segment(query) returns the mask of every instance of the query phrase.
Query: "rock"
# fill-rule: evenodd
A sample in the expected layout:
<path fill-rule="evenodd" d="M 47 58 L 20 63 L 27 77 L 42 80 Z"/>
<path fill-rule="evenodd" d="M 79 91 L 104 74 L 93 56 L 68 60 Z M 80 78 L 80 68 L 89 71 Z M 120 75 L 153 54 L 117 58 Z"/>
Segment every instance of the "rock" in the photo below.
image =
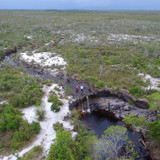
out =
<path fill-rule="evenodd" d="M 130 111 L 131 109 L 131 107 L 129 106 L 124 106 L 124 111 Z"/>
<path fill-rule="evenodd" d="M 119 106 L 115 105 L 110 105 L 109 108 L 110 111 L 118 110 L 119 108 Z"/>
<path fill-rule="evenodd" d="M 134 104 L 135 102 L 135 106 L 137 106 L 139 108 L 144 109 L 148 109 L 149 108 L 148 101 L 144 99 L 139 99 L 135 100 Z"/>
<path fill-rule="evenodd" d="M 120 114 L 120 118 L 124 119 L 126 117 L 126 113 L 124 112 Z"/>
<path fill-rule="evenodd" d="M 119 119 L 121 119 L 120 113 L 115 113 L 115 117 Z"/>

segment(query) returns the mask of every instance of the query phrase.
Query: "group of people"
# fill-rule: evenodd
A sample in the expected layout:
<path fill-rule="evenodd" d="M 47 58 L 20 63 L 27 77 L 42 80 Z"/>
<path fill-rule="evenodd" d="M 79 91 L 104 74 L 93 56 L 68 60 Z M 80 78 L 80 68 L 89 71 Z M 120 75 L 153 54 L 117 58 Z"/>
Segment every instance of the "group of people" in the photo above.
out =
<path fill-rule="evenodd" d="M 82 94 L 84 91 L 84 86 L 82 84 L 79 88 L 78 84 L 76 87 L 76 93 L 78 93 L 80 88 Z M 61 92 L 64 92 L 65 88 L 64 89 L 64 85 L 61 85 Z"/>
<path fill-rule="evenodd" d="M 82 84 L 80 87 L 80 88 L 82 94 L 84 90 L 84 86 Z M 77 84 L 76 89 L 76 93 L 80 92 L 79 91 L 79 86 Z"/>

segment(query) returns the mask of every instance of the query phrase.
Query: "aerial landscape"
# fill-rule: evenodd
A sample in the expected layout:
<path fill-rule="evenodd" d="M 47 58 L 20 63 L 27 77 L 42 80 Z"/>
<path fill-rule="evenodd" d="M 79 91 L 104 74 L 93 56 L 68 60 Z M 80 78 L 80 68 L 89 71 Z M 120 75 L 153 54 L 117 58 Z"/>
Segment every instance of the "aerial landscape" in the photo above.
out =
<path fill-rule="evenodd" d="M 154 5 L 147 0 L 146 7 L 140 4 L 141 8 L 132 3 L 127 6 L 127 2 L 123 0 L 116 2 L 97 0 L 75 1 L 70 0 L 66 1 L 62 0 L 55 2 L 55 6 L 48 0 L 48 5 L 44 6 L 44 1 L 37 2 L 37 8 L 34 2 L 29 5 L 24 1 L 23 5 L 16 0 L 14 4 L 8 3 L 3 0 L 0 7 L 0 160 L 160 160 L 160 8 L 156 8 L 160 3 L 156 0 Z"/>

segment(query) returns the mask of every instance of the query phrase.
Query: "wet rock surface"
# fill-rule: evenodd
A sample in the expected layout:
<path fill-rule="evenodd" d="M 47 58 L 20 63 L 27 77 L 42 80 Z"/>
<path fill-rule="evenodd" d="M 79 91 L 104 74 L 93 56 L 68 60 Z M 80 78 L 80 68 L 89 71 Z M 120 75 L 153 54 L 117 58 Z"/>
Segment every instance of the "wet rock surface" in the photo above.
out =
<path fill-rule="evenodd" d="M 153 121 L 157 119 L 157 113 L 155 112 L 149 111 L 148 108 L 149 107 L 146 100 L 140 99 L 135 99 L 131 96 L 125 93 L 120 92 L 116 93 L 112 93 L 108 90 L 104 91 L 101 91 L 95 94 L 90 95 L 88 98 L 84 97 L 81 99 L 77 100 L 70 104 L 70 109 L 77 108 L 81 109 L 82 107 L 82 102 L 83 104 L 83 109 L 86 110 L 90 109 L 90 112 L 95 111 L 101 111 L 108 113 L 106 114 L 113 113 L 114 117 L 118 119 L 122 119 L 124 118 L 131 113 L 139 117 L 144 116 L 146 117 L 146 121 L 149 122 Z M 89 103 L 88 104 L 87 99 L 89 99 Z M 131 101 L 133 105 L 130 104 Z"/>

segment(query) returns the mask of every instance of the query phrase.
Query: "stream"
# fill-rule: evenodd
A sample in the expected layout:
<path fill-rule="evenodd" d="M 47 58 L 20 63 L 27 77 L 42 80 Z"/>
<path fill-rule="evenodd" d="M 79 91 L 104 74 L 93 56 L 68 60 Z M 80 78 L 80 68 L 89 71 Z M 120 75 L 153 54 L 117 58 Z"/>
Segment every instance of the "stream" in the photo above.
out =
<path fill-rule="evenodd" d="M 62 76 L 64 75 L 58 75 L 56 76 L 48 72 L 40 72 L 36 69 L 33 67 L 28 67 L 26 64 L 12 61 L 11 58 L 11 56 L 6 56 L 5 59 L 9 64 L 17 68 L 21 67 L 22 65 L 25 69 L 30 75 L 37 76 L 43 80 L 45 80 L 49 79 L 53 80 L 57 83 L 61 82 L 63 83 L 71 89 L 73 98 L 76 99 L 82 98 L 85 94 L 85 96 L 92 94 L 90 93 L 94 93 L 95 89 L 88 84 L 82 81 L 78 80 L 74 80 L 67 76 L 68 75 Z M 108 127 L 115 125 L 125 126 L 123 122 L 119 120 L 115 120 L 106 116 L 93 111 L 92 113 L 88 108 L 87 112 L 88 112 L 84 118 L 82 120 L 88 127 L 90 130 L 94 130 L 98 137 L 102 137 L 101 136 Z M 140 135 L 138 133 L 132 132 L 128 130 L 128 135 L 130 140 L 132 140 L 135 144 L 135 150 L 139 153 L 140 157 L 139 160 L 151 160 L 150 156 L 148 151 L 145 150 L 143 146 L 139 141 L 139 139 L 141 139 Z M 78 85 L 83 85 L 84 87 L 84 91 L 83 96 L 79 90 L 79 93 L 76 93 L 75 88 Z M 89 105 L 90 101 L 89 103 L 86 105 Z"/>

